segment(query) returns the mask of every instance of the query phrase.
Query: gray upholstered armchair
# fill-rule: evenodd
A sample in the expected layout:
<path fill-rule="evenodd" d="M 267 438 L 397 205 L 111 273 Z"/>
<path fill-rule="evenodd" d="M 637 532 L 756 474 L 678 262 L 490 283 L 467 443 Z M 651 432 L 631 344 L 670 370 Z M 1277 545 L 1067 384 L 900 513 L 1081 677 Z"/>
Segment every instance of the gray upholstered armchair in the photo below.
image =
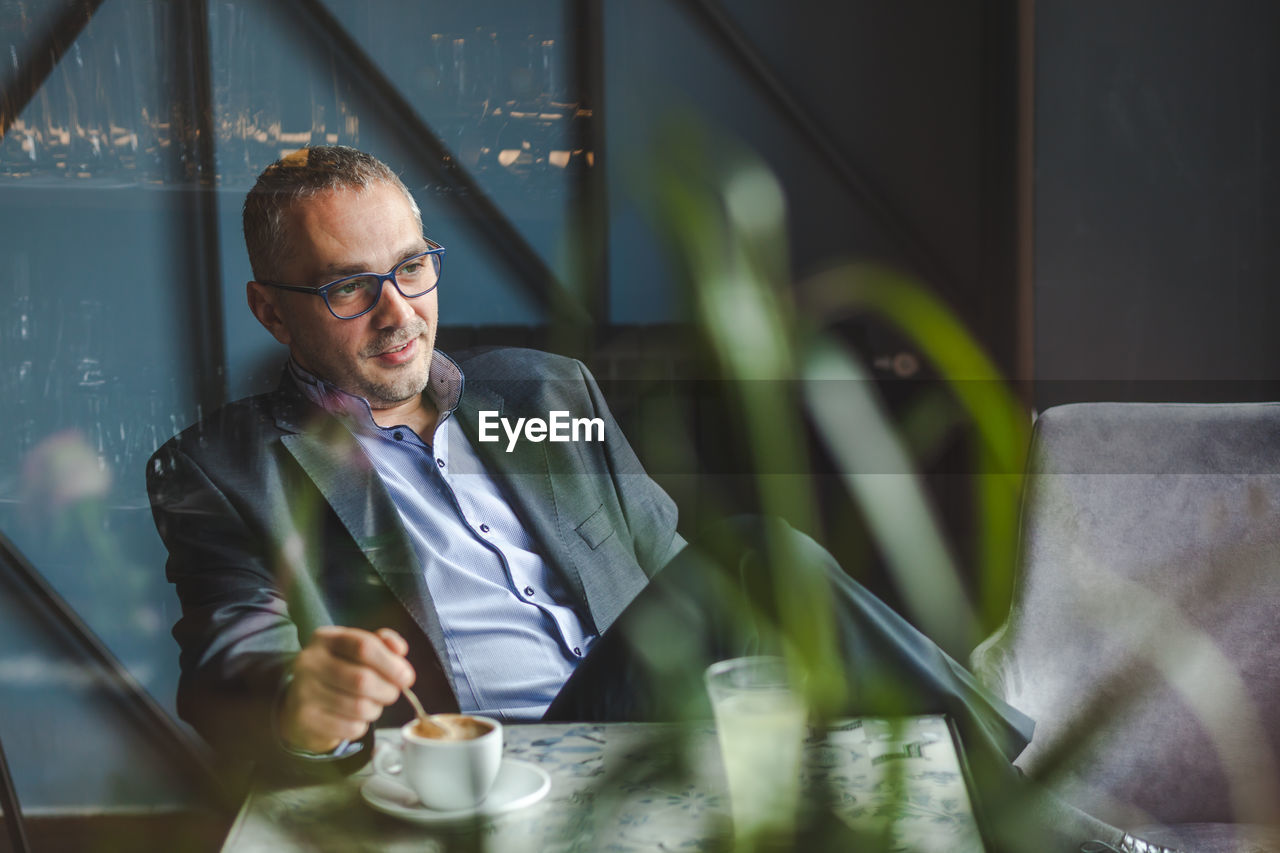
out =
<path fill-rule="evenodd" d="M 1021 524 L 1020 574 L 1008 622 L 973 653 L 973 667 L 986 684 L 1038 721 L 1035 738 L 1017 762 L 1030 776 L 1046 779 L 1068 800 L 1099 817 L 1155 841 L 1194 851 L 1280 851 L 1280 404 L 1203 405 L 1099 403 L 1050 408 L 1035 424 Z"/>

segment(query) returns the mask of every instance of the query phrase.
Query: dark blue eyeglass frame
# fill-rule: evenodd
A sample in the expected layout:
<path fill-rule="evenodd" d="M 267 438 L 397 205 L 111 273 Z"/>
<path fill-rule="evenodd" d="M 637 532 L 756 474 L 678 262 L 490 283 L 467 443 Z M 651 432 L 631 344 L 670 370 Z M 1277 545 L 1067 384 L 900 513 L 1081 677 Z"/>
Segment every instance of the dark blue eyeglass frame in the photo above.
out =
<path fill-rule="evenodd" d="M 380 300 L 383 286 L 389 280 L 403 298 L 411 299 L 426 295 L 438 287 L 443 271 L 443 259 L 446 248 L 428 239 L 426 241 L 432 248 L 397 262 L 388 273 L 382 274 L 370 271 L 346 276 L 317 287 L 310 287 L 270 281 L 259 281 L 260 284 L 279 289 L 321 296 L 331 314 L 338 319 L 355 319 L 373 310 Z M 371 304 L 356 314 L 344 315 L 335 310 L 329 296 L 331 289 L 360 278 L 376 278 L 378 282 L 378 289 Z M 433 256 L 436 267 L 436 280 L 432 286 L 417 293 L 405 293 L 395 275 L 406 263 Z"/>

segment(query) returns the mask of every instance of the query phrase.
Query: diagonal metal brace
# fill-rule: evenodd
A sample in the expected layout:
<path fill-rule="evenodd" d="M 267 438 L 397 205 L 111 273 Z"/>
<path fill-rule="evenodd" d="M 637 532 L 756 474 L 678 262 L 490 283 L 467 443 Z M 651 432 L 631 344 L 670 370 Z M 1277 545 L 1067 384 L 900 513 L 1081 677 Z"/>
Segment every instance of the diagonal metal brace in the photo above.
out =
<path fill-rule="evenodd" d="M 524 289 L 561 319 L 584 325 L 592 320 L 577 298 L 573 297 L 523 236 L 441 140 L 415 108 L 377 66 L 369 55 L 319 0 L 293 0 L 344 58 L 345 64 L 373 100 L 399 119 L 390 125 L 398 129 L 409 148 L 420 153 L 423 164 L 439 182 L 453 189 L 453 200 L 497 250 L 501 259 Z"/>
<path fill-rule="evenodd" d="M 31 849 L 26 836 L 25 826 L 21 809 L 5 755 L 2 742 L 0 742 L 0 808 L 13 853 L 28 853 Z"/>
<path fill-rule="evenodd" d="M 79 651 L 106 673 L 149 732 L 174 754 L 183 756 L 197 772 L 196 783 L 217 802 L 225 796 L 207 750 L 175 722 L 66 601 L 52 587 L 9 539 L 0 532 L 0 570 L 12 577 L 17 588 L 31 597 L 52 620 L 71 635 Z"/>
<path fill-rule="evenodd" d="M 715 37 L 773 105 L 792 122 L 797 131 L 816 151 L 855 197 L 898 245 L 904 249 L 923 275 L 937 283 L 958 281 L 932 247 L 855 166 L 849 162 L 819 123 L 795 98 L 743 31 L 730 17 L 717 0 L 676 0 L 676 5 L 687 10 L 704 29 Z"/>
<path fill-rule="evenodd" d="M 47 29 L 30 40 L 23 56 L 18 57 L 17 69 L 0 81 L 0 101 L 6 108 L 0 111 L 0 138 L 3 138 L 43 85 L 62 57 L 83 31 L 104 0 L 71 0 L 65 7 L 62 13 L 52 20 Z"/>

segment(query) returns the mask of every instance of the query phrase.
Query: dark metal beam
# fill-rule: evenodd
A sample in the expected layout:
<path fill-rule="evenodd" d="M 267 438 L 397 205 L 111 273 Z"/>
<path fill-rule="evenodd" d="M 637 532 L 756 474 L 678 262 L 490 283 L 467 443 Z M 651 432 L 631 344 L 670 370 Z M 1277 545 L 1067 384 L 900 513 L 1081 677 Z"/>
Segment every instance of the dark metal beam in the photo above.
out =
<path fill-rule="evenodd" d="M 921 274 L 935 283 L 954 283 L 959 281 L 930 245 L 875 187 L 871 181 L 850 163 L 822 127 L 796 99 L 745 34 L 716 0 L 676 0 L 677 5 L 689 11 L 704 30 L 714 37 L 780 113 L 788 119 L 799 134 L 823 159 L 866 210 L 909 256 Z"/>
<path fill-rule="evenodd" d="M 196 400 L 206 413 L 225 403 L 228 397 L 218 205 L 216 194 L 216 165 L 209 26 L 208 0 L 185 0 L 170 7 L 170 52 L 166 60 L 171 63 L 175 83 L 171 98 L 171 129 L 173 144 L 169 153 L 173 182 L 190 189 L 182 194 L 183 275 L 190 277 L 182 289 L 185 316 L 191 319 L 190 374 L 196 381 Z"/>
<path fill-rule="evenodd" d="M 387 127 L 399 132 L 409 149 L 418 153 L 422 163 L 435 179 L 452 190 L 453 202 L 468 215 L 521 285 L 539 302 L 549 307 L 555 318 L 577 324 L 589 324 L 591 317 L 567 290 L 524 237 L 474 179 L 411 104 L 377 66 L 367 52 L 319 0 L 293 0 L 342 58 L 345 69 L 352 72 L 358 85 L 364 88 L 369 100 L 382 106 L 385 114 L 396 117 Z"/>
<path fill-rule="evenodd" d="M 145 731 L 175 753 L 183 757 L 201 774 L 197 782 L 218 803 L 224 796 L 206 749 L 176 723 L 115 656 L 81 617 L 48 583 L 12 542 L 0 532 L 0 570 L 12 578 L 17 589 L 31 597 L 45 614 L 68 632 L 81 653 L 105 672 L 126 701 L 126 706 L 136 713 Z"/>
<path fill-rule="evenodd" d="M 4 137 L 13 124 L 29 104 L 63 56 L 87 25 L 103 0 L 71 0 L 60 14 L 53 18 L 45 30 L 32 36 L 17 59 L 16 70 L 0 81 L 4 109 L 0 111 L 0 138 Z"/>
<path fill-rule="evenodd" d="M 577 272 L 588 300 L 588 308 L 598 327 L 608 326 L 610 306 L 609 234 L 609 204 L 607 186 L 605 133 L 604 26 L 603 0 L 572 0 L 568 5 L 568 27 L 574 59 L 574 82 L 578 90 L 579 114 L 573 121 L 571 147 L 584 152 L 580 167 L 567 176 L 571 183 L 571 239 L 575 241 L 578 264 Z M 584 158 L 589 152 L 593 162 L 587 166 Z"/>
<path fill-rule="evenodd" d="M 30 849 L 26 834 L 24 819 L 3 747 L 2 739 L 0 739 L 0 808 L 13 853 L 29 853 Z"/>
<path fill-rule="evenodd" d="M 981 104 L 980 111 L 980 246 L 978 280 L 992 297 L 972 306 L 980 312 L 973 319 L 975 329 L 1006 376 L 1017 376 L 1019 331 L 1018 302 L 1018 119 L 1019 75 L 1018 0 L 986 0 L 981 4 L 980 81 Z"/>
<path fill-rule="evenodd" d="M 1025 405 L 1031 410 L 1035 404 L 1033 386 L 1035 378 L 1035 309 L 1034 286 L 1035 264 L 1035 38 L 1035 0 L 1017 0 L 1017 85 L 1015 119 L 1017 128 L 1015 189 L 1017 198 L 1014 214 L 1015 221 L 1017 314 L 1016 325 L 1016 369 L 1014 373 Z"/>

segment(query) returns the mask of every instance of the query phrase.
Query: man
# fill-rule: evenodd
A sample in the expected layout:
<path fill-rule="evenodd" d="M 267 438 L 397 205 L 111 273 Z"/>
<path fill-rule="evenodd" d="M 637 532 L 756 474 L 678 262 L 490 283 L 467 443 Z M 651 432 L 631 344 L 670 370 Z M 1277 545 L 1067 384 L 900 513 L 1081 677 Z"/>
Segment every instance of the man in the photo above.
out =
<path fill-rule="evenodd" d="M 171 440 L 149 462 L 148 482 L 158 529 L 169 549 L 168 574 L 181 599 L 179 712 L 221 753 L 292 771 L 351 770 L 368 759 L 372 727 L 409 718 L 400 693 L 411 686 L 429 709 L 483 712 L 511 720 L 662 717 L 668 694 L 698 692 L 698 685 L 665 680 L 643 652 L 665 640 L 694 662 L 740 651 L 745 642 L 769 642 L 768 631 L 729 624 L 713 567 L 676 533 L 676 508 L 638 463 L 589 374 L 578 362 L 528 350 L 495 350 L 452 359 L 434 350 L 442 248 L 424 237 L 418 209 L 406 188 L 384 164 L 352 148 L 324 147 L 298 151 L 265 170 L 246 200 L 243 222 L 254 278 L 247 286 L 248 307 L 291 355 L 277 391 L 230 405 Z M 977 688 L 968 674 L 844 575 L 815 543 L 784 529 L 798 566 L 815 567 L 827 580 L 844 660 L 855 684 L 899 681 L 906 711 L 947 711 L 956 717 L 974 753 L 1003 773 L 1030 736 L 1030 721 Z M 485 440 L 485 420 L 549 419 L 556 411 L 600 426 L 600 441 Z M 745 589 L 756 586 L 763 547 L 730 559 Z M 767 614 L 769 590 L 747 590 Z"/>
<path fill-rule="evenodd" d="M 586 370 L 573 361 L 530 351 L 485 353 L 457 363 L 434 351 L 439 247 L 425 240 L 413 198 L 385 164 L 349 148 L 305 149 L 266 170 L 245 203 L 245 232 L 255 279 L 247 284 L 248 305 L 265 328 L 290 349 L 290 362 L 277 392 L 233 404 L 165 445 L 150 463 L 148 476 L 158 528 L 170 551 L 168 571 L 184 607 L 174 633 L 182 648 L 179 713 L 223 753 L 294 767 L 284 753 L 340 758 L 411 684 L 431 709 L 485 711 L 511 719 L 539 717 L 579 661 L 638 591 L 682 546 L 672 502 L 642 471 Z M 514 420 L 562 411 L 603 421 L 603 440 L 587 443 L 481 443 L 476 438 L 481 410 Z M 369 269 L 389 271 L 383 279 L 346 278 Z"/>

